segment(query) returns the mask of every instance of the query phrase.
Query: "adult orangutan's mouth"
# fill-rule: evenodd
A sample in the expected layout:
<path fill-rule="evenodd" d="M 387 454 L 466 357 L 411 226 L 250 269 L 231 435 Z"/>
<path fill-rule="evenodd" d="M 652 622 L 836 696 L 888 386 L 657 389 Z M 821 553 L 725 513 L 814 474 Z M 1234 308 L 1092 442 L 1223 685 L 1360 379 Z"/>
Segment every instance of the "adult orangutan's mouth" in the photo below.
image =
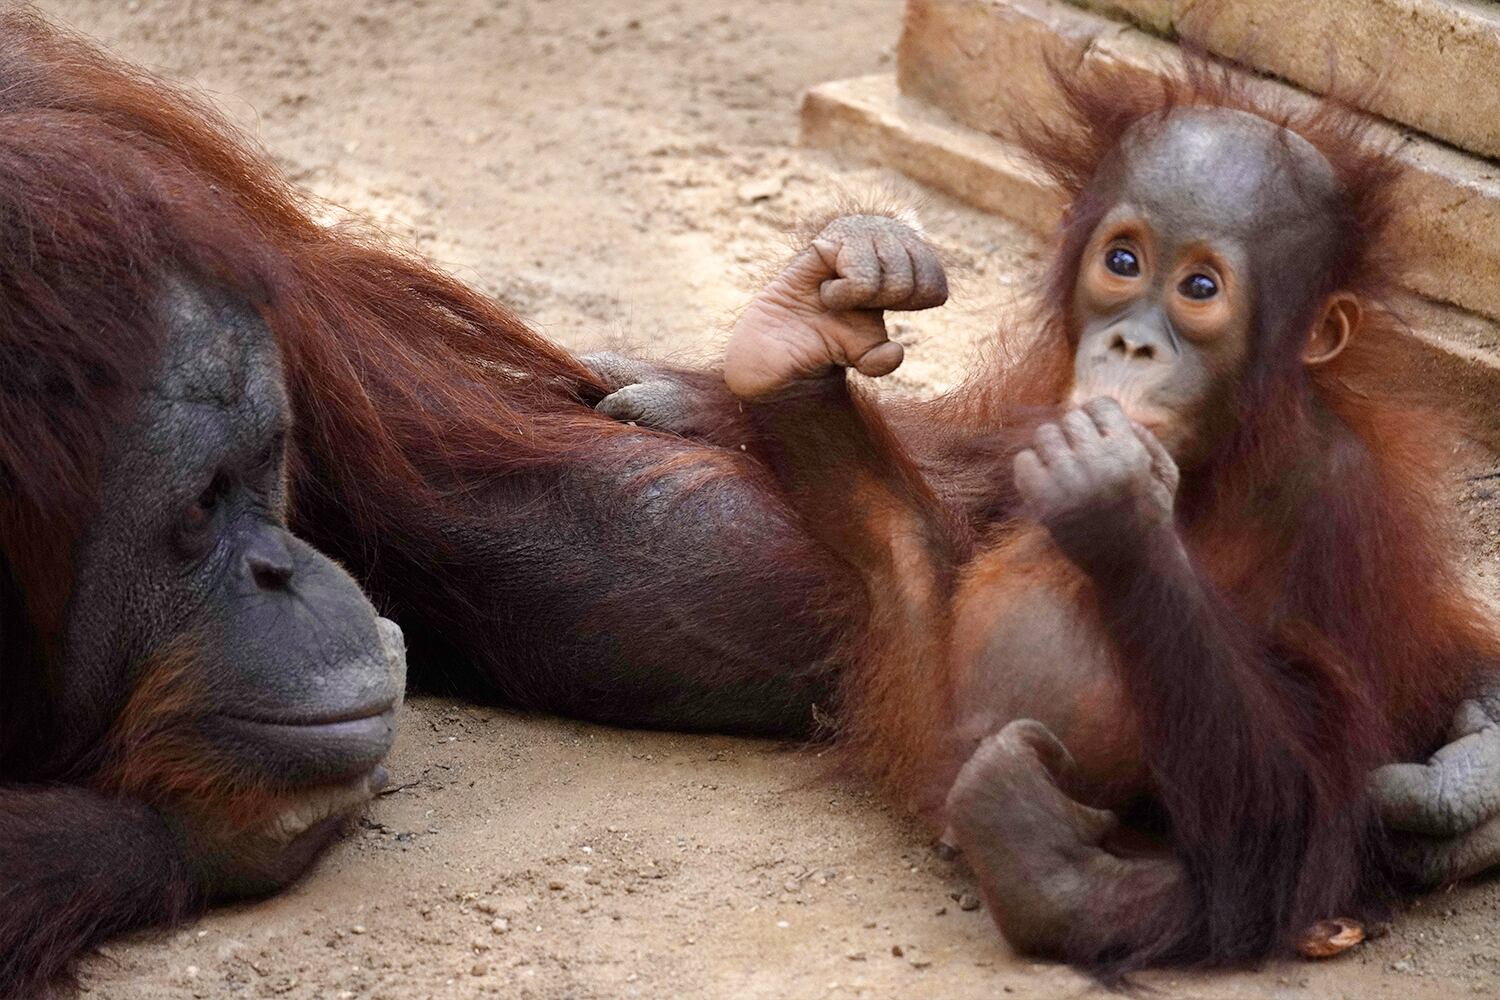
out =
<path fill-rule="evenodd" d="M 317 714 L 301 714 L 295 713 L 279 714 L 244 712 L 220 712 L 222 717 L 237 722 L 273 727 L 294 727 L 307 728 L 334 727 L 349 723 L 359 723 L 394 713 L 400 699 L 388 699 L 376 706 L 352 706 L 342 711 Z"/>
<path fill-rule="evenodd" d="M 244 717 L 220 712 L 207 729 L 212 741 L 236 760 L 279 781 L 295 785 L 342 781 L 370 771 L 384 761 L 394 741 L 399 702 L 390 702 L 381 712 L 368 710 L 303 718 Z"/>

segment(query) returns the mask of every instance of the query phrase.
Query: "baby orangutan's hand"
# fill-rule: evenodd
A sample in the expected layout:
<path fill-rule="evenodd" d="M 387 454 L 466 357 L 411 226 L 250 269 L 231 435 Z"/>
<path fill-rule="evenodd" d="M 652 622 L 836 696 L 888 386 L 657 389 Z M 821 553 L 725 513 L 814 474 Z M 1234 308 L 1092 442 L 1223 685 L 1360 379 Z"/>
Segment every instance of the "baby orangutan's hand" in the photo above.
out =
<path fill-rule="evenodd" d="M 935 251 L 915 229 L 896 219 L 879 215 L 850 215 L 833 220 L 753 301 L 737 322 L 725 355 L 724 381 L 741 398 L 763 397 L 796 382 L 821 378 L 848 366 L 872 378 L 889 374 L 902 364 L 903 348 L 887 336 L 882 310 L 920 310 L 944 304 L 948 295 L 946 275 Z"/>

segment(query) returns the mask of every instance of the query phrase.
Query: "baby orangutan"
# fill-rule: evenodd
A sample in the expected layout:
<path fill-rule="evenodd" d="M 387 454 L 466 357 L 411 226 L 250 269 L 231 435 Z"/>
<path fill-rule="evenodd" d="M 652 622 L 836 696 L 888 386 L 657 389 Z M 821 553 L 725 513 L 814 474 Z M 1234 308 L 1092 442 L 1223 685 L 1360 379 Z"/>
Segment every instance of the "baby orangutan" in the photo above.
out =
<path fill-rule="evenodd" d="M 901 364 L 902 348 L 887 337 L 882 310 L 936 307 L 948 294 L 941 264 L 921 235 L 898 220 L 865 214 L 832 221 L 755 300 L 734 327 L 722 374 L 745 406 L 752 450 L 770 466 L 811 533 L 861 573 L 866 589 L 843 705 L 847 741 L 873 774 L 923 811 L 974 870 L 993 918 L 1013 944 L 1112 976 L 1148 964 L 1237 962 L 1295 950 L 1328 954 L 1352 942 L 1388 900 L 1393 857 L 1369 789 L 1371 770 L 1433 751 L 1460 701 L 1500 663 L 1493 626 L 1465 593 L 1442 541 L 1434 418 L 1397 398 L 1368 393 L 1366 379 L 1390 367 L 1394 323 L 1380 304 L 1391 164 L 1360 146 L 1348 123 L 1325 111 L 1294 121 L 1201 86 L 1151 95 L 1114 85 L 1070 93 L 1080 124 L 1036 151 L 1073 196 L 1050 284 L 1050 324 L 1027 357 L 942 402 L 945 430 L 926 429 L 911 409 L 884 416 L 845 375 L 885 376 Z M 956 489 L 931 456 L 959 454 L 958 427 L 992 459 Z"/>

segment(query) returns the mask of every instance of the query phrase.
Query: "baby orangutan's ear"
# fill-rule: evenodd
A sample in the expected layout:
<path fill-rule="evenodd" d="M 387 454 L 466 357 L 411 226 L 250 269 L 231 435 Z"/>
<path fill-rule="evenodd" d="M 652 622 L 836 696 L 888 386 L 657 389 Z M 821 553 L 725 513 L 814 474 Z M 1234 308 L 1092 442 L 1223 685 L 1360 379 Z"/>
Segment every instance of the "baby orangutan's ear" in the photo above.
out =
<path fill-rule="evenodd" d="M 1358 330 L 1362 319 L 1362 308 L 1357 297 L 1348 293 L 1338 293 L 1330 299 L 1306 346 L 1303 356 L 1304 363 L 1312 367 L 1329 362 L 1342 353 Z"/>

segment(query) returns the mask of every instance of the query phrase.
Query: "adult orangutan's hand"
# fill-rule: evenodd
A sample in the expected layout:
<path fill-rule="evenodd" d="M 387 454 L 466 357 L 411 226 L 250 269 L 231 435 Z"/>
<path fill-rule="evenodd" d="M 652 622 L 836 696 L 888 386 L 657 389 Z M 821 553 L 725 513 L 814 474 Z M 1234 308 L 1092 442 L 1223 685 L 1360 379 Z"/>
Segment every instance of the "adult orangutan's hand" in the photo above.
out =
<path fill-rule="evenodd" d="M 594 406 L 597 411 L 616 420 L 693 439 L 711 440 L 726 422 L 726 414 L 738 412 L 738 401 L 728 391 L 718 373 L 690 372 L 610 352 L 599 352 L 582 356 L 579 360 L 599 378 L 609 392 Z"/>

